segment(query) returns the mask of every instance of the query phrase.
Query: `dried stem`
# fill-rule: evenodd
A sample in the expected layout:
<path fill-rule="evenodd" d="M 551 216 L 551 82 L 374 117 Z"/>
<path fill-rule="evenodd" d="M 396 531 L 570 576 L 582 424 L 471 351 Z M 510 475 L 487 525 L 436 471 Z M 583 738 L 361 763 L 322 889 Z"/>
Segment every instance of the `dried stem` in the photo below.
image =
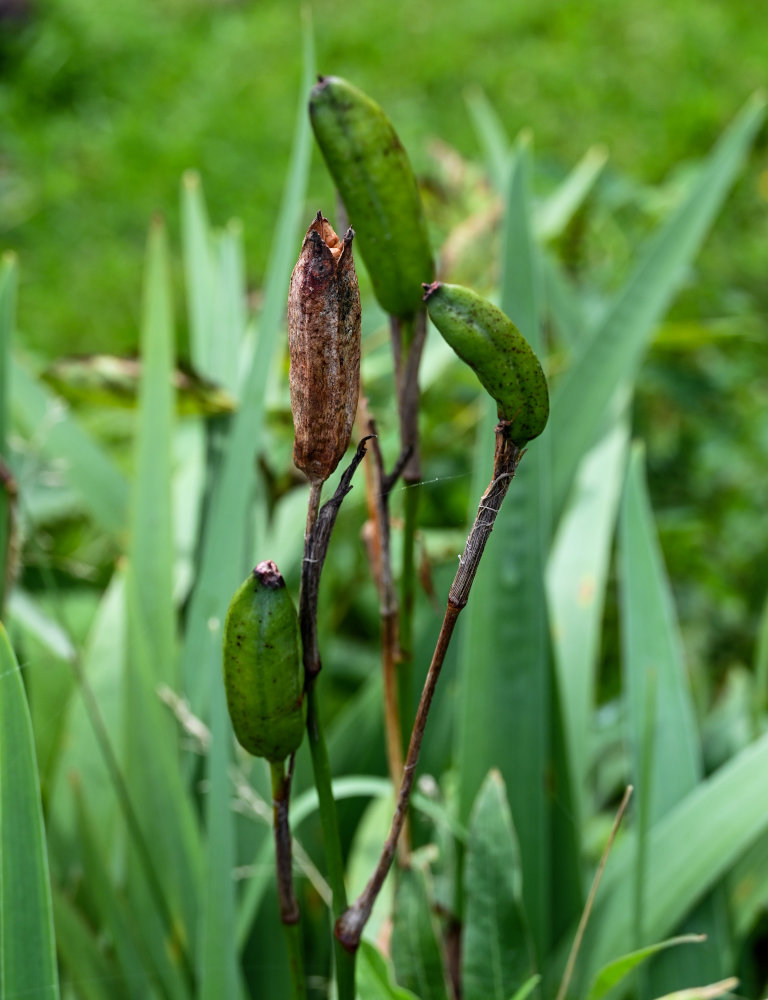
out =
<path fill-rule="evenodd" d="M 275 849 L 278 898 L 282 924 L 294 924 L 299 922 L 299 910 L 293 886 L 292 871 L 292 841 L 289 820 L 289 803 L 293 764 L 293 755 L 287 773 L 283 762 L 270 764 L 272 784 L 273 812 L 273 826 Z"/>
<path fill-rule="evenodd" d="M 420 397 L 418 374 L 427 332 L 427 314 L 422 310 L 407 324 L 393 317 L 391 323 L 402 453 L 408 451 L 409 456 L 402 473 L 405 486 L 402 572 L 400 590 L 399 637 L 401 668 L 399 672 L 400 706 L 402 716 L 409 720 L 411 716 L 412 656 L 413 610 L 415 590 L 414 551 L 419 499 L 417 484 L 421 482 L 421 463 L 418 421 Z"/>
<path fill-rule="evenodd" d="M 307 993 L 299 919 L 299 909 L 294 890 L 292 874 L 292 840 L 289 822 L 289 802 L 294 760 L 292 754 L 287 774 L 283 762 L 271 764 L 273 808 L 273 826 L 275 849 L 278 901 L 289 959 L 289 971 L 291 990 L 291 1000 L 306 1000 Z"/>
<path fill-rule="evenodd" d="M 342 501 L 352 487 L 351 480 L 366 451 L 367 436 L 359 444 L 354 458 L 344 473 L 334 494 L 314 516 L 311 508 L 319 504 L 319 487 L 311 486 L 300 588 L 299 613 L 305 671 L 308 679 L 319 673 L 321 666 L 317 636 L 317 607 L 320 577 L 332 530 Z"/>
<path fill-rule="evenodd" d="M 381 626 L 381 648 L 384 696 L 384 712 L 388 768 L 393 787 L 397 787 L 403 772 L 403 738 L 398 693 L 398 666 L 400 659 L 398 631 L 398 605 L 391 566 L 389 499 L 392 488 L 409 458 L 410 450 L 403 451 L 391 474 L 385 475 L 382 454 L 378 443 L 375 421 L 369 416 L 363 402 L 361 412 L 367 430 L 372 437 L 371 460 L 368 464 L 368 501 L 373 531 L 369 543 L 369 556 L 379 595 L 379 606 Z M 407 850 L 408 833 L 406 829 L 404 839 Z"/>
<path fill-rule="evenodd" d="M 333 796 L 330 764 L 319 715 L 315 686 L 321 667 L 317 633 L 317 609 L 320 578 L 332 530 L 342 501 L 351 488 L 351 480 L 366 451 L 367 436 L 359 444 L 353 460 L 345 471 L 333 496 L 318 512 L 319 492 L 313 484 L 310 496 L 299 599 L 299 619 L 302 638 L 307 705 L 307 729 L 313 768 L 314 779 L 319 801 L 319 809 L 328 876 L 332 892 L 332 910 L 336 919 L 346 906 L 343 859 L 335 801 Z M 335 949 L 337 983 L 339 1000 L 354 1000 L 355 992 L 354 960 L 338 943 Z"/>
<path fill-rule="evenodd" d="M 509 485 L 524 452 L 510 439 L 512 424 L 503 420 L 496 428 L 496 442 L 493 477 L 480 502 L 475 522 L 467 540 L 449 596 L 445 614 L 422 693 L 413 728 L 391 827 L 374 873 L 359 897 L 336 922 L 335 936 L 348 951 L 356 951 L 362 932 L 393 861 L 398 840 L 405 820 L 429 710 L 458 616 L 465 605 L 483 552 Z"/>
<path fill-rule="evenodd" d="M 555 1000 L 564 1000 L 572 977 L 576 959 L 578 955 L 588 921 L 607 860 L 633 790 L 633 786 L 629 785 L 626 789 L 617 813 L 599 864 L 586 902 L 568 958 L 565 971 Z"/>
<path fill-rule="evenodd" d="M 313 482 L 310 487 L 305 534 L 305 541 L 309 537 L 314 526 L 317 520 L 322 489 L 322 482 Z"/>

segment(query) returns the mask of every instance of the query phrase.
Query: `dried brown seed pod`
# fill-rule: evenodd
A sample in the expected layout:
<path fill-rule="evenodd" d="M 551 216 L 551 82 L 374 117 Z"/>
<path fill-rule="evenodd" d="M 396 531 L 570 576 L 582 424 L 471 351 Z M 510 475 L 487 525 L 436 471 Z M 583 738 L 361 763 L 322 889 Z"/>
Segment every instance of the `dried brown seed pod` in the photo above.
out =
<path fill-rule="evenodd" d="M 294 462 L 313 484 L 322 483 L 332 474 L 349 445 L 359 394 L 361 309 L 358 285 L 352 252 L 353 230 L 349 229 L 342 241 L 319 211 L 305 237 L 299 258 L 291 277 L 288 301 L 288 318 L 290 361 L 290 393 L 295 433 Z"/>

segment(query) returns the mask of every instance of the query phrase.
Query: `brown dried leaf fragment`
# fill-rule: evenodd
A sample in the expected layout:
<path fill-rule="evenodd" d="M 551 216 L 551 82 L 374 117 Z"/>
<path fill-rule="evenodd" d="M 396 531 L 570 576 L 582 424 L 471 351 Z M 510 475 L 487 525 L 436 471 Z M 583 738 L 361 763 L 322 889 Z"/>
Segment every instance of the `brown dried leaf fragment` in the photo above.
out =
<path fill-rule="evenodd" d="M 299 258 L 291 277 L 288 304 L 291 406 L 295 430 L 294 463 L 315 484 L 324 482 L 334 471 L 349 444 L 359 396 L 361 311 L 358 285 L 352 252 L 353 230 L 349 229 L 342 241 L 319 211 L 305 237 Z"/>

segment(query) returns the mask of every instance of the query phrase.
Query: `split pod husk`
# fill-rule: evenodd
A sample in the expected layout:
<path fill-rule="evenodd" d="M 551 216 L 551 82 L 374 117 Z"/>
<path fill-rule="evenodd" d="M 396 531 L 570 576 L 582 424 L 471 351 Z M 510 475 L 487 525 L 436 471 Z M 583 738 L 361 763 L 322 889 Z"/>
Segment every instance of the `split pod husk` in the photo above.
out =
<path fill-rule="evenodd" d="M 424 298 L 430 318 L 450 346 L 475 372 L 481 383 L 496 402 L 499 420 L 511 423 L 510 439 L 520 447 L 543 432 L 549 416 L 549 397 L 547 383 L 540 363 L 533 350 L 514 324 L 500 309 L 470 289 L 457 285 L 435 282 L 425 286 Z"/>
<path fill-rule="evenodd" d="M 326 75 L 312 90 L 309 105 L 311 122 L 317 142 L 347 211 L 350 223 L 358 234 L 359 247 L 379 302 L 385 311 L 401 319 L 409 319 L 421 309 L 421 284 L 434 277 L 434 266 L 420 194 L 408 157 L 389 119 L 379 105 L 344 79 Z"/>
<path fill-rule="evenodd" d="M 278 763 L 297 750 L 302 740 L 305 725 L 304 678 L 297 611 L 274 561 L 260 562 L 232 597 L 226 617 L 223 644 L 223 674 L 229 713 L 238 742 L 251 754 Z"/>
<path fill-rule="evenodd" d="M 288 301 L 291 406 L 295 430 L 294 462 L 313 484 L 324 482 L 336 468 L 349 444 L 359 396 L 361 316 L 360 298 L 352 251 L 354 231 L 350 228 L 341 241 L 328 221 L 319 211 L 305 237 L 299 258 L 291 277 Z"/>

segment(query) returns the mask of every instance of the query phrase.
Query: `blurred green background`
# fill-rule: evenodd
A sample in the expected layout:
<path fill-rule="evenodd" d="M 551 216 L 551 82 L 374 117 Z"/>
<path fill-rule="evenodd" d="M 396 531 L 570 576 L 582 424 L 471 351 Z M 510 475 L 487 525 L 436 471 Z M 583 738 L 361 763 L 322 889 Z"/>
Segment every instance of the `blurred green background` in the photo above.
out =
<path fill-rule="evenodd" d="M 582 231 L 573 226 L 560 253 L 573 271 L 598 287 L 618 282 L 642 238 L 675 201 L 676 183 L 708 149 L 751 92 L 765 84 L 765 9 L 750 0 L 604 0 L 468 3 L 449 0 L 403 4 L 316 1 L 136 0 L 128 6 L 85 0 L 1 0 L 0 17 L 0 249 L 14 248 L 21 259 L 20 346 L 45 361 L 80 352 L 134 353 L 137 339 L 140 278 L 147 226 L 154 212 L 165 215 L 178 246 L 178 187 L 184 169 L 200 170 L 212 218 L 219 223 L 236 214 L 243 221 L 249 286 L 257 302 L 288 159 L 300 81 L 302 10 L 312 15 L 320 72 L 344 75 L 380 101 L 396 124 L 425 188 L 436 247 L 490 201 L 466 96 L 483 90 L 511 136 L 527 126 L 534 134 L 538 191 L 550 189 L 591 145 L 600 144 L 610 156 Z M 765 588 L 764 565 L 768 542 L 761 512 L 768 508 L 765 344 L 768 327 L 768 294 L 764 252 L 768 214 L 768 166 L 765 131 L 709 240 L 645 368 L 636 409 L 637 430 L 647 440 L 652 494 L 690 650 L 720 676 L 734 663 L 748 662 Z M 433 469 L 452 468 L 445 456 L 444 414 L 434 398 L 426 414 L 425 445 Z M 333 206 L 333 189 L 315 150 L 306 214 Z M 450 276 L 490 290 L 496 277 L 482 252 Z M 462 523 L 464 495 L 443 501 L 443 513 Z M 182 317 L 177 335 L 183 357 L 187 334 Z"/>
<path fill-rule="evenodd" d="M 159 210 L 176 229 L 178 177 L 190 166 L 201 171 L 213 218 L 242 217 L 244 224 L 250 282 L 260 284 L 287 160 L 300 76 L 300 5 L 294 0 L 135 0 L 129 5 L 83 0 L 1 0 L 0 17 L 0 246 L 16 248 L 23 262 L 20 320 L 25 342 L 50 358 L 62 353 L 131 350 L 136 342 L 136 291 L 148 219 Z M 765 9 L 751 0 L 604 0 L 470 3 L 447 0 L 392 4 L 361 0 L 349 5 L 317 0 L 311 3 L 320 72 L 347 76 L 385 105 L 423 178 L 435 173 L 429 144 L 438 138 L 468 158 L 479 154 L 465 102 L 467 88 L 484 88 L 511 135 L 529 125 L 539 152 L 555 171 L 575 162 L 590 144 L 604 144 L 612 169 L 639 184 L 658 182 L 684 161 L 700 157 L 751 91 L 765 83 Z M 755 299 L 755 311 L 765 314 L 767 292 L 759 247 L 764 239 L 768 185 L 757 163 L 702 261 L 706 282 Z M 310 207 L 328 204 L 331 189 L 316 153 L 310 189 Z"/>

